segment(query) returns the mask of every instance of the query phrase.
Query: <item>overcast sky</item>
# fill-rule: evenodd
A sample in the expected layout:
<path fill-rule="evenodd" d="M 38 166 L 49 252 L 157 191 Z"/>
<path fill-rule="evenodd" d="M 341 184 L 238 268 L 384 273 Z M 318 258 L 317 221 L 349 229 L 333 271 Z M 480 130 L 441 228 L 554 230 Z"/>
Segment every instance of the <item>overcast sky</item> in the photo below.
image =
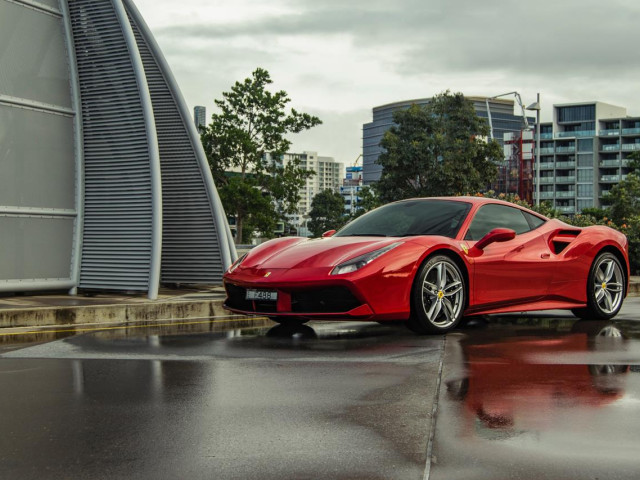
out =
<path fill-rule="evenodd" d="M 550 120 L 552 104 L 598 100 L 627 108 L 628 114 L 640 117 L 640 0 L 631 0 L 331 0 L 134 0 L 162 49 L 190 108 L 205 104 L 209 118 L 216 100 L 237 81 L 248 77 L 257 66 L 267 69 L 274 81 L 273 90 L 282 89 L 289 94 L 293 108 L 320 116 L 324 125 L 291 137 L 294 151 L 312 150 L 350 165 L 362 151 L 362 124 L 371 121 L 373 107 L 396 101 L 429 97 L 448 89 L 468 95 L 490 96 L 518 90 L 527 105 L 535 101 L 536 92 L 541 92 L 542 120 Z"/>

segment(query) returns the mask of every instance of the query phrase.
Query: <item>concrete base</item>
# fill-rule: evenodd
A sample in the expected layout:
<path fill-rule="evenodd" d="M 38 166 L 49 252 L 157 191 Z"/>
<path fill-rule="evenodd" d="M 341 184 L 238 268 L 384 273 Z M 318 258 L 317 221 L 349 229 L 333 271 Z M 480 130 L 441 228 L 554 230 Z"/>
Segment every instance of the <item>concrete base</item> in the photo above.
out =
<path fill-rule="evenodd" d="M 86 296 L 52 295 L 18 295 L 7 297 L 0 297 L 0 329 L 7 328 L 54 326 L 95 325 L 136 322 L 155 322 L 165 320 L 177 321 L 182 320 L 198 320 L 232 318 L 244 318 L 222 309 L 224 294 L 222 287 L 208 287 L 195 290 L 191 289 L 177 290 L 163 289 L 157 300 L 150 300 L 142 295 L 126 295 L 122 294 Z"/>

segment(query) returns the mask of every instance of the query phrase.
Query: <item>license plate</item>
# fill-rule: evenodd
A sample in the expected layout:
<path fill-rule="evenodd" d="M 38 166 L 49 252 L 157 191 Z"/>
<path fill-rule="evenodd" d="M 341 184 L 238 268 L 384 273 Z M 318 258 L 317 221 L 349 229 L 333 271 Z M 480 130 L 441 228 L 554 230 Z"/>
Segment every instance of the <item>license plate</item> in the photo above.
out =
<path fill-rule="evenodd" d="M 274 301 L 277 301 L 277 290 L 265 290 L 247 289 L 246 294 L 246 300 Z"/>

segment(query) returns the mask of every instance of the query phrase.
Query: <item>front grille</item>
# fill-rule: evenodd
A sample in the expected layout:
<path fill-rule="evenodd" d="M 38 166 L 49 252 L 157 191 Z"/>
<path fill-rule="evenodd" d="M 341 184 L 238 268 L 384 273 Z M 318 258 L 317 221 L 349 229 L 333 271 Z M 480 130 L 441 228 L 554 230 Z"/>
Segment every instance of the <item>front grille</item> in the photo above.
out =
<path fill-rule="evenodd" d="M 361 305 L 361 303 L 351 292 L 347 287 L 327 287 L 317 289 L 301 291 L 293 291 L 291 294 L 291 304 L 293 312 L 302 313 L 336 313 L 347 312 Z"/>
<path fill-rule="evenodd" d="M 295 291 L 291 291 L 291 312 L 298 313 L 345 313 L 363 304 L 351 292 L 348 288 L 339 286 Z M 266 313 L 277 313 L 277 302 L 254 301 L 246 300 L 246 288 L 232 284 L 226 282 L 225 287 L 227 293 L 226 306 L 247 312 Z"/>
<path fill-rule="evenodd" d="M 234 308 L 245 311 L 253 311 L 253 302 L 245 299 L 246 293 L 246 289 L 242 287 L 227 283 L 225 283 L 225 287 L 227 294 L 226 305 L 231 308 Z"/>

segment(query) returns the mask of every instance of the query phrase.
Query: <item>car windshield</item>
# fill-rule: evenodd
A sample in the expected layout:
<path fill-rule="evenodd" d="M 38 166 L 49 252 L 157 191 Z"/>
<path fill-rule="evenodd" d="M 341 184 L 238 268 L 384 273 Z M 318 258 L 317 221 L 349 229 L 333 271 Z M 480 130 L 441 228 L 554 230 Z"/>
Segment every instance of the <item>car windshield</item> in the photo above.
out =
<path fill-rule="evenodd" d="M 393 203 L 376 209 L 356 219 L 337 232 L 335 236 L 388 236 L 397 237 L 421 235 L 437 235 L 454 238 L 472 205 L 461 201 L 417 199 Z"/>

